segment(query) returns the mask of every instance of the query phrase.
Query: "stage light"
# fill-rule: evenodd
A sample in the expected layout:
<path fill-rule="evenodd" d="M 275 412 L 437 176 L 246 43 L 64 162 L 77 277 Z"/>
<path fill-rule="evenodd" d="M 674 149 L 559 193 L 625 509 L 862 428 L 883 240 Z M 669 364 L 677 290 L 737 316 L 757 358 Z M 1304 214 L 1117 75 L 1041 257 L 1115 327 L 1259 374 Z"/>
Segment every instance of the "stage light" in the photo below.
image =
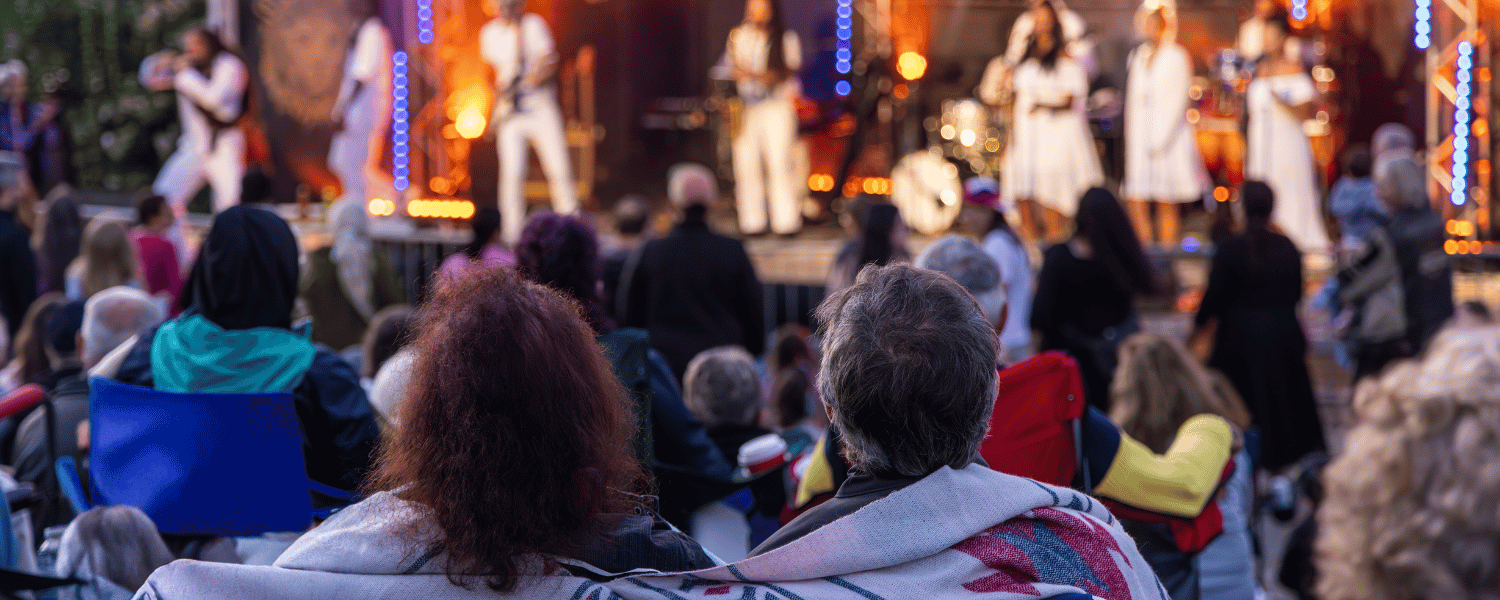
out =
<path fill-rule="evenodd" d="M 1414 16 L 1414 44 L 1417 49 L 1424 50 L 1428 49 L 1431 43 L 1431 0 L 1416 0 Z"/>
<path fill-rule="evenodd" d="M 1223 186 L 1218 186 L 1213 190 L 1213 195 L 1216 201 L 1221 203 L 1228 201 L 1230 194 L 1228 189 Z"/>
<path fill-rule="evenodd" d="M 1183 238 L 1181 245 L 1182 250 L 1191 253 L 1199 251 L 1201 248 L 1201 244 L 1197 238 L 1190 236 L 1188 236 Z"/>
<path fill-rule="evenodd" d="M 394 133 L 392 137 L 392 157 L 393 188 L 397 191 L 404 191 L 409 187 L 408 168 L 410 163 L 408 142 L 409 116 L 406 110 L 408 93 L 407 89 L 408 81 L 404 74 L 409 57 L 405 51 L 398 50 L 393 55 L 393 95 L 394 99 L 393 106 L 397 107 L 392 116 L 392 128 Z"/>
<path fill-rule="evenodd" d="M 1477 127 L 1477 123 L 1471 123 L 1470 101 L 1473 62 L 1472 58 L 1473 46 L 1469 41 L 1465 40 L 1458 43 L 1456 48 L 1458 55 L 1455 65 L 1454 79 L 1456 80 L 1452 132 L 1453 136 L 1450 172 L 1450 203 L 1456 206 L 1462 206 L 1467 200 L 1468 184 L 1469 136 Z"/>
<path fill-rule="evenodd" d="M 837 0 L 836 17 L 836 58 L 835 71 L 841 75 L 846 75 L 851 72 L 853 24 L 853 0 Z M 852 87 L 848 80 L 842 79 L 833 84 L 835 93 L 840 96 L 847 96 L 851 91 Z"/>
<path fill-rule="evenodd" d="M 925 58 L 919 54 L 915 52 L 908 51 L 900 55 L 897 66 L 898 73 L 905 79 L 909 81 L 915 81 L 920 79 L 923 75 L 927 67 L 927 62 Z"/>
<path fill-rule="evenodd" d="M 455 121 L 455 126 L 459 134 L 466 139 L 476 139 L 484 133 L 487 123 L 487 119 L 479 108 L 470 106 L 463 109 Z"/>
<path fill-rule="evenodd" d="M 846 80 L 841 80 L 836 82 L 834 88 L 836 93 L 841 96 L 847 96 L 851 91 L 851 84 Z"/>
<path fill-rule="evenodd" d="M 424 44 L 431 43 L 434 39 L 434 28 L 432 4 L 432 0 L 416 0 L 418 22 L 417 25 L 419 42 Z"/>
<path fill-rule="evenodd" d="M 475 207 L 472 202 L 464 200 L 437 200 L 417 199 L 408 203 L 407 214 L 414 218 L 432 218 L 465 219 L 471 218 L 475 212 Z"/>
<path fill-rule="evenodd" d="M 367 206 L 369 213 L 373 216 L 388 216 L 393 214 L 395 208 L 393 202 L 380 198 L 371 199 Z"/>

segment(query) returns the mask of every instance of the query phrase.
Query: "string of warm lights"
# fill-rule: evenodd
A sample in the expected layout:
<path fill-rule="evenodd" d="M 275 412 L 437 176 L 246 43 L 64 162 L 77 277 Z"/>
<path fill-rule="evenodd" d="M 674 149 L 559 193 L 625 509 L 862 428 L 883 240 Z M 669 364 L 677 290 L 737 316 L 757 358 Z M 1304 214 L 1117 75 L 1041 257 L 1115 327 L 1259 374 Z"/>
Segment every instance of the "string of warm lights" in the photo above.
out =
<path fill-rule="evenodd" d="M 415 218 L 433 218 L 466 219 L 473 217 L 475 210 L 474 204 L 466 200 L 453 200 L 419 199 L 408 202 L 406 211 L 409 216 Z"/>

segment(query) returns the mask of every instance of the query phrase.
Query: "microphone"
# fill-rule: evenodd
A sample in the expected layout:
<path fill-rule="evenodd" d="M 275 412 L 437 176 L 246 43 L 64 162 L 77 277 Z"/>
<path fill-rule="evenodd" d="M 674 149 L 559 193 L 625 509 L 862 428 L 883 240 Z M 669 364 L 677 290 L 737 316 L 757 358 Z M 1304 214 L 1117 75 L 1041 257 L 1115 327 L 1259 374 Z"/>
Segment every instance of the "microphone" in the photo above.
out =
<path fill-rule="evenodd" d="M 25 384 L 0 399 L 0 420 L 28 411 L 42 402 L 46 396 L 45 390 L 37 384 Z"/>

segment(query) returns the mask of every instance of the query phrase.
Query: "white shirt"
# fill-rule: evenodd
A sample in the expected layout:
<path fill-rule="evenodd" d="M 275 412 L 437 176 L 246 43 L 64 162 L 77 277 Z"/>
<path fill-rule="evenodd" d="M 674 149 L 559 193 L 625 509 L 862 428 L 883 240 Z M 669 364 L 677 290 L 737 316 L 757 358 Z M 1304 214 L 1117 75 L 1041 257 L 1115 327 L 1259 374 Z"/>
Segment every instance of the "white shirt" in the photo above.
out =
<path fill-rule="evenodd" d="M 497 87 L 505 88 L 520 75 L 524 78 L 525 74 L 535 72 L 539 67 L 555 61 L 555 47 L 550 29 L 544 19 L 533 13 L 526 13 L 520 19 L 520 42 L 516 38 L 518 29 L 514 23 L 503 24 L 498 20 L 492 20 L 484 25 L 480 33 L 480 52 L 483 59 L 495 69 Z M 555 87 L 547 84 L 533 90 L 523 85 L 522 92 L 542 92 L 542 94 L 524 93 L 521 101 L 541 95 L 555 96 Z"/>
<path fill-rule="evenodd" d="M 769 67 L 770 46 L 766 29 L 747 24 L 742 24 L 731 31 L 727 44 L 726 51 L 732 66 L 737 66 L 753 75 L 765 74 Z M 785 66 L 789 71 L 794 73 L 800 69 L 802 56 L 799 37 L 792 31 L 788 30 L 783 33 L 783 51 Z M 773 93 L 786 88 L 780 87 L 776 90 L 767 90 L 762 82 L 751 79 L 736 78 L 736 88 L 742 97 L 750 101 L 755 101 L 766 98 Z"/>
<path fill-rule="evenodd" d="M 212 131 L 209 122 L 197 107 L 200 106 L 213 114 L 216 119 L 226 122 L 234 121 L 241 116 L 248 79 L 248 70 L 242 61 L 228 52 L 223 52 L 214 58 L 209 77 L 205 77 L 201 72 L 193 68 L 178 71 L 174 77 L 174 87 L 178 96 L 179 114 L 183 129 L 183 136 L 201 155 L 210 152 L 211 135 Z"/>

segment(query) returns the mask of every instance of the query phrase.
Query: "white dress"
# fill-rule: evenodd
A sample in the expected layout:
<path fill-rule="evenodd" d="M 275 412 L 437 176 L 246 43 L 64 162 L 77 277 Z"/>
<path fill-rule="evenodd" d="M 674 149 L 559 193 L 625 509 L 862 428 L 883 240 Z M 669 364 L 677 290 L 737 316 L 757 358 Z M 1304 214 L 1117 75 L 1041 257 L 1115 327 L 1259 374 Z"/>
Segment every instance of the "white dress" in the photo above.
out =
<path fill-rule="evenodd" d="M 1248 127 L 1247 139 L 1246 179 L 1265 181 L 1277 196 L 1272 221 L 1304 252 L 1326 252 L 1330 244 L 1321 213 L 1321 200 L 1315 177 L 1315 164 L 1310 143 L 1301 121 L 1275 98 L 1281 97 L 1289 104 L 1296 105 L 1312 101 L 1317 95 L 1313 80 L 1303 72 L 1255 78 L 1247 90 Z"/>
<path fill-rule="evenodd" d="M 1193 128 L 1187 121 L 1188 95 L 1192 72 L 1191 58 L 1179 44 L 1167 41 L 1152 55 L 1149 45 L 1139 46 L 1130 56 L 1126 95 L 1124 140 L 1125 144 L 1125 171 L 1121 186 L 1121 195 L 1124 199 L 1175 202 L 1188 202 L 1200 199 L 1204 185 L 1202 157 L 1197 148 Z"/>
<path fill-rule="evenodd" d="M 1059 57 L 1053 69 L 1046 71 L 1038 60 L 1029 59 L 1017 67 L 1014 78 L 1015 96 L 1013 130 L 1003 163 L 1002 195 L 1009 200 L 1030 198 L 1069 217 L 1075 213 L 1081 195 L 1091 187 L 1102 185 L 1104 179 L 1083 108 L 1088 91 L 1086 78 L 1081 65 L 1068 57 Z M 1054 104 L 1067 95 L 1072 95 L 1073 110 L 1056 111 L 1043 109 L 1031 112 L 1039 104 Z"/>

